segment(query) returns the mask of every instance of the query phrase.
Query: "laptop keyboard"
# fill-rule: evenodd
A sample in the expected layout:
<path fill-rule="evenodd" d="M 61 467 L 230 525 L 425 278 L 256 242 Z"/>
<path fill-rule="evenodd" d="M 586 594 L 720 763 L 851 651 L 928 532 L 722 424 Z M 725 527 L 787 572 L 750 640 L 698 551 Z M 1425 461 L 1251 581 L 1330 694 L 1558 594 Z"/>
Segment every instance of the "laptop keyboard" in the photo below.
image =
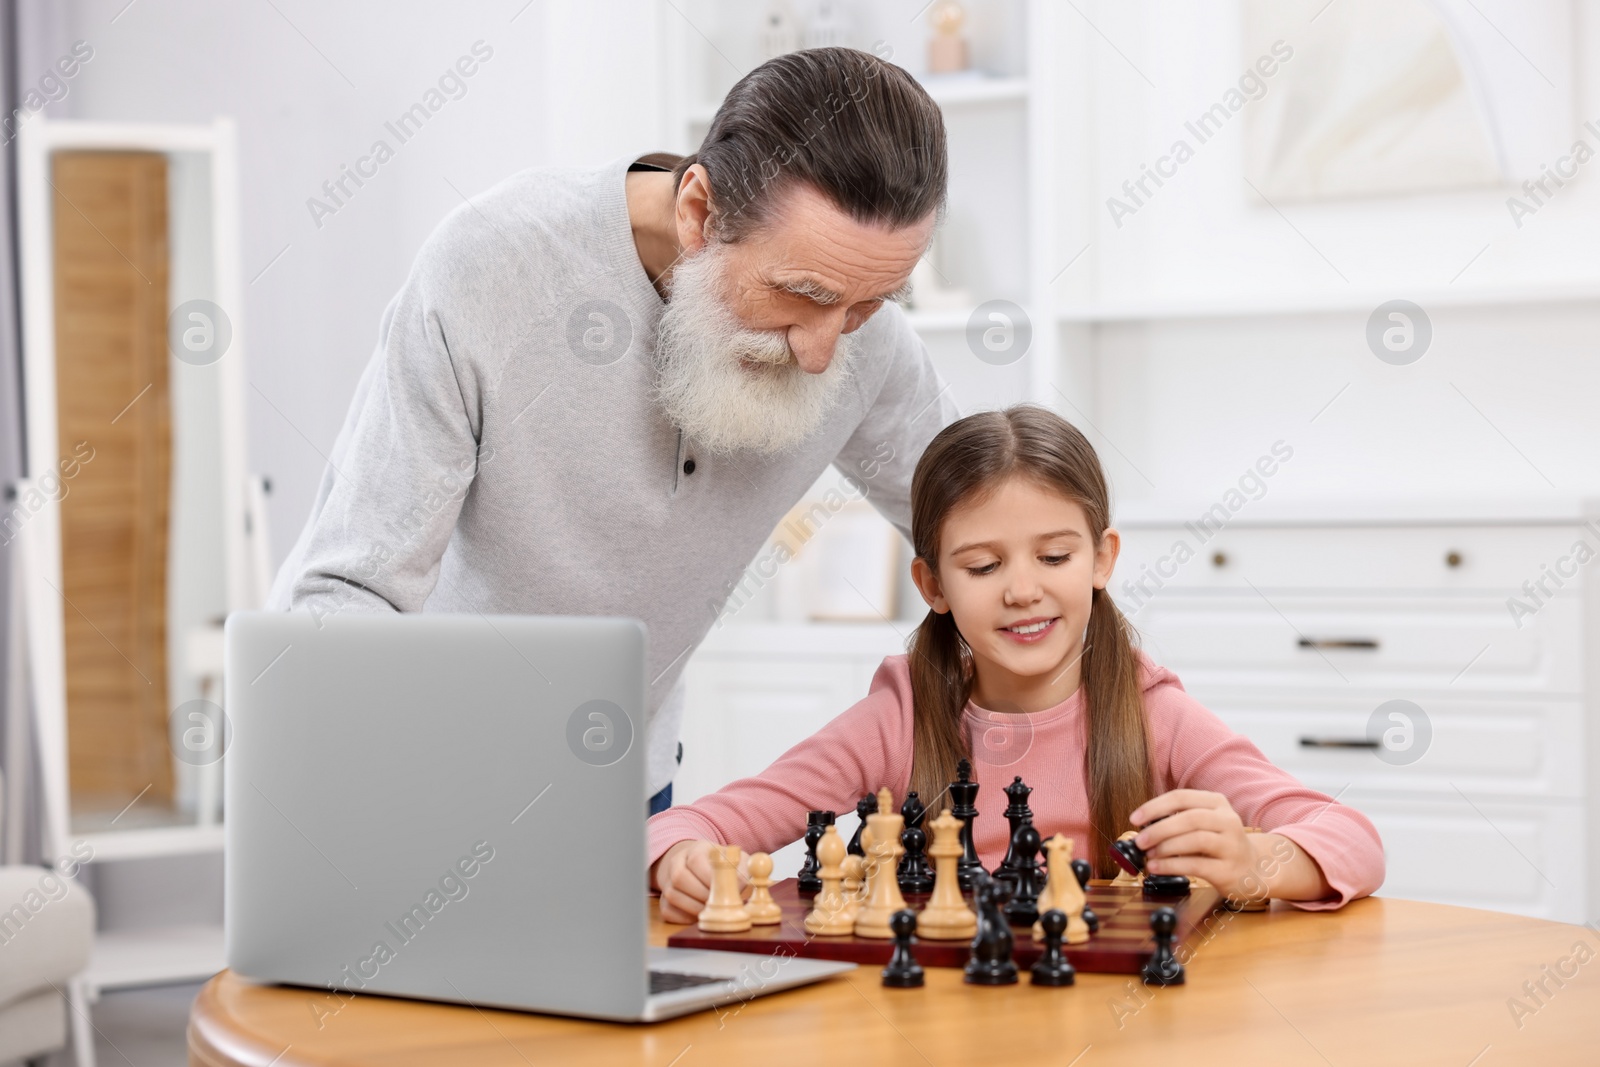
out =
<path fill-rule="evenodd" d="M 650 970 L 649 975 L 650 984 L 649 991 L 652 995 L 712 984 L 730 982 L 728 978 L 676 972 Z"/>

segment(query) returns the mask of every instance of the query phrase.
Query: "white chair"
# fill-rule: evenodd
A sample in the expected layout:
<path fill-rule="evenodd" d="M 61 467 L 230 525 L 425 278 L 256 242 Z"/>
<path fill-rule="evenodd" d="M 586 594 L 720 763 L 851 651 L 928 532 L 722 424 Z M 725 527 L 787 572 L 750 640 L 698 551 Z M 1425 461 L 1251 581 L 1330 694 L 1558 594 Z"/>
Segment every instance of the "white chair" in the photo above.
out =
<path fill-rule="evenodd" d="M 79 1063 L 93 1063 L 93 1049 L 81 1045 L 91 1040 L 87 1001 L 75 980 L 87 965 L 96 924 L 95 902 L 85 889 L 53 868 L 18 865 L 0 867 L 0 1064 L 41 1058 L 67 1044 L 69 1009 L 73 1014 L 74 1052 Z"/>

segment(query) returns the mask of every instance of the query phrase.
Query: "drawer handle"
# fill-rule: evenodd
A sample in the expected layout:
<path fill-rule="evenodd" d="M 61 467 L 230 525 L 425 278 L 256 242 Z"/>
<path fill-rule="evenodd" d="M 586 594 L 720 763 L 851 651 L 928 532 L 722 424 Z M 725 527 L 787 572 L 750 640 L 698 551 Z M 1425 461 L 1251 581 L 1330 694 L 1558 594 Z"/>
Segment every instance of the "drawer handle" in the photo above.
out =
<path fill-rule="evenodd" d="M 1357 738 L 1324 738 L 1304 736 L 1299 739 L 1300 746 L 1306 748 L 1374 749 L 1381 747 L 1381 743 L 1379 739 Z"/>
<path fill-rule="evenodd" d="M 1362 650 L 1375 651 L 1379 649 L 1378 639 L 1366 638 L 1319 638 L 1299 637 L 1298 646 L 1303 649 L 1326 650 Z"/>

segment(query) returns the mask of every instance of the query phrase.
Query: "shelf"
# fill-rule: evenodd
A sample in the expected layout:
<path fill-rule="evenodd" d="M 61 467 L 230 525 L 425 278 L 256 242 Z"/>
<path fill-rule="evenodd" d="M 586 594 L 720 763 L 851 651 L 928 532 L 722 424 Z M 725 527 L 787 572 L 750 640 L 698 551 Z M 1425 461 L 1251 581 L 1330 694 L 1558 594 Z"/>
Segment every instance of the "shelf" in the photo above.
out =
<path fill-rule="evenodd" d="M 103 990 L 192 981 L 208 978 L 225 968 L 224 928 L 220 925 L 183 926 L 101 931 L 96 934 L 84 978 L 93 996 Z"/>
<path fill-rule="evenodd" d="M 966 73 L 945 76 L 927 75 L 919 80 L 932 98 L 943 107 L 1000 102 L 1018 102 L 1027 100 L 1029 88 L 1028 78 L 1022 77 L 1002 77 Z"/>
<path fill-rule="evenodd" d="M 220 823 L 208 826 L 192 825 L 91 833 L 78 836 L 73 840 L 84 842 L 93 850 L 90 862 L 129 860 L 164 856 L 220 852 L 224 843 L 224 828 Z"/>
<path fill-rule="evenodd" d="M 1429 288 L 1394 285 L 1381 290 L 1354 290 L 1338 293 L 1265 295 L 1252 297 L 1226 296 L 1167 301 L 1094 303 L 1062 306 L 1058 311 L 1059 322 L 1085 324 L 1193 319 L 1255 318 L 1360 312 L 1365 313 L 1396 297 L 1411 300 L 1426 310 L 1436 307 L 1539 305 L 1600 302 L 1600 281 L 1576 283 L 1473 288 Z"/>

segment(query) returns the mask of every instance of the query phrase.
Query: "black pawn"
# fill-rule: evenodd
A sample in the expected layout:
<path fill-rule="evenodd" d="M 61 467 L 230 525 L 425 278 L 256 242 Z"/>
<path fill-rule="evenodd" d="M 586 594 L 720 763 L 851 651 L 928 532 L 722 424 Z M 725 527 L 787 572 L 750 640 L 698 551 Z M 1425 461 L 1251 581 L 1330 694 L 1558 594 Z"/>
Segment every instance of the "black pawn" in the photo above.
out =
<path fill-rule="evenodd" d="M 1151 914 L 1150 925 L 1157 947 L 1141 969 L 1141 977 L 1146 985 L 1167 986 L 1183 984 L 1185 980 L 1184 968 L 1175 956 L 1173 948 L 1177 916 L 1173 908 L 1162 905 Z"/>
<path fill-rule="evenodd" d="M 814 894 L 820 892 L 822 886 L 818 872 L 820 867 L 816 853 L 817 847 L 827 827 L 833 821 L 833 813 L 824 811 L 809 811 L 807 817 L 807 828 L 805 832 L 806 853 L 802 866 L 797 875 L 797 889 L 802 894 Z"/>
<path fill-rule="evenodd" d="M 1097 915 L 1090 906 L 1086 904 L 1082 913 L 1082 917 L 1090 933 L 1093 934 L 1098 933 L 1099 927 L 1099 923 Z"/>
<path fill-rule="evenodd" d="M 1002 906 L 1011 898 L 1011 886 L 982 873 L 977 884 L 977 930 L 971 945 L 971 955 L 964 971 L 964 983 L 995 986 L 1014 984 L 1018 981 L 1018 969 L 1013 958 L 1014 940 L 1012 932 L 1001 911 Z"/>
<path fill-rule="evenodd" d="M 897 882 L 902 893 L 919 894 L 931 894 L 934 887 L 934 878 L 928 866 L 926 851 L 927 844 L 925 832 L 918 826 L 912 826 L 902 831 L 900 841 L 906 852 L 898 869 Z"/>
<path fill-rule="evenodd" d="M 893 988 L 913 988 L 923 986 L 925 978 L 923 969 L 912 953 L 913 937 L 917 924 L 916 913 L 908 908 L 897 911 L 890 917 L 889 926 L 895 938 L 891 958 L 882 972 L 882 985 Z"/>
<path fill-rule="evenodd" d="M 1089 881 L 1092 875 L 1092 866 L 1087 859 L 1079 857 L 1072 859 L 1071 866 L 1081 888 L 1087 891 Z"/>
<path fill-rule="evenodd" d="M 902 824 L 901 844 L 906 850 L 899 863 L 897 871 L 903 893 L 912 891 L 905 885 L 908 874 L 908 866 L 912 861 L 910 846 L 906 844 L 904 830 L 915 828 L 921 830 L 927 812 L 916 791 L 909 791 L 901 808 Z M 924 836 L 922 848 L 926 848 L 926 840 Z M 922 863 L 926 864 L 925 854 Z"/>
<path fill-rule="evenodd" d="M 851 854 L 865 857 L 865 851 L 861 842 L 862 836 L 867 824 L 867 816 L 877 813 L 878 800 L 875 794 L 869 794 L 862 797 L 857 803 L 855 809 L 859 822 L 847 846 L 847 854 Z"/>
<path fill-rule="evenodd" d="M 1062 910 L 1052 908 L 1046 911 L 1039 920 L 1044 934 L 1044 952 L 1032 968 L 1031 981 L 1033 985 L 1056 987 L 1073 985 L 1075 980 L 1075 970 L 1063 953 L 1063 937 L 1069 917 Z"/>
<path fill-rule="evenodd" d="M 949 792 L 952 802 L 952 816 L 962 821 L 960 836 L 963 852 L 957 867 L 959 886 L 964 891 L 975 890 L 977 874 L 986 872 L 976 850 L 973 834 L 973 823 L 978 813 L 975 802 L 980 786 L 971 780 L 971 763 L 963 758 L 958 764 L 958 780 L 949 784 Z"/>
<path fill-rule="evenodd" d="M 1031 822 L 1033 814 L 1027 803 L 1032 789 L 1026 785 L 1020 776 L 1015 776 L 1013 783 L 1004 790 L 1010 801 L 1004 813 L 1009 825 L 1008 850 L 1000 865 L 994 873 L 997 878 L 1009 882 L 1013 880 L 1015 875 L 1015 856 L 1013 851 L 1016 833 L 1023 822 Z"/>
<path fill-rule="evenodd" d="M 1037 908 L 1041 869 L 1037 858 L 1041 840 L 1038 830 L 1028 821 L 1020 826 L 1013 838 L 1011 850 L 1014 861 L 1012 881 L 1014 892 L 1005 909 L 1006 919 L 1013 925 L 1031 926 L 1039 918 Z"/>

